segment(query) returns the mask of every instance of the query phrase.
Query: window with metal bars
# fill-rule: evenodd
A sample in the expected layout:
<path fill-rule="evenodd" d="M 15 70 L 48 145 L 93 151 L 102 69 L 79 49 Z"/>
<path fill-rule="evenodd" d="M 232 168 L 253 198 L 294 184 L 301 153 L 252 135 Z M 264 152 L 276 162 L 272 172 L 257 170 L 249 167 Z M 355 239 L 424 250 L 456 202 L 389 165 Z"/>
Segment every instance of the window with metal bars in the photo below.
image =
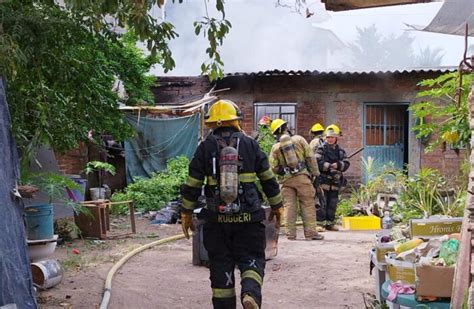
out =
<path fill-rule="evenodd" d="M 397 144 L 403 144 L 404 140 L 404 129 L 405 125 L 404 118 L 404 114 L 406 107 L 402 105 L 397 106 L 383 105 L 366 105 L 365 123 L 365 144 L 368 146 L 385 146 Z"/>
<path fill-rule="evenodd" d="M 285 120 L 288 124 L 288 128 L 292 133 L 296 133 L 296 103 L 254 103 L 254 128 L 257 128 L 258 123 L 259 119 L 265 115 L 269 117 L 273 120 L 279 118 Z"/>

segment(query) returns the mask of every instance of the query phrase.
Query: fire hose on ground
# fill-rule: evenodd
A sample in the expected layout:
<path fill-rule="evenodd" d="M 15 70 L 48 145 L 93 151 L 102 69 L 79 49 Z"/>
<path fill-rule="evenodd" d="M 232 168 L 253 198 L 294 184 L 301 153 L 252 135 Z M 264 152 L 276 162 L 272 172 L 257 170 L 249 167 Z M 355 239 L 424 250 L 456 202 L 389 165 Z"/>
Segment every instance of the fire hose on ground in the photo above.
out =
<path fill-rule="evenodd" d="M 130 252 L 120 259 L 117 263 L 113 265 L 108 274 L 106 278 L 103 297 L 101 302 L 100 309 L 108 309 L 108 304 L 110 300 L 112 289 L 112 280 L 114 275 L 130 258 L 139 253 L 154 246 L 160 245 L 181 239 L 185 237 L 182 233 L 174 236 L 151 242 L 135 249 Z"/>
<path fill-rule="evenodd" d="M 149 243 L 139 247 L 133 250 L 120 259 L 117 263 L 114 264 L 108 273 L 106 279 L 104 289 L 103 297 L 100 305 L 100 309 L 107 309 L 111 297 L 112 287 L 112 283 L 113 277 L 118 270 L 131 258 L 137 254 L 143 251 L 152 247 L 164 244 L 185 238 L 184 234 L 177 235 L 166 238 Z M 302 221 L 298 221 L 295 225 L 302 225 Z M 282 223 L 282 228 L 284 225 Z"/>

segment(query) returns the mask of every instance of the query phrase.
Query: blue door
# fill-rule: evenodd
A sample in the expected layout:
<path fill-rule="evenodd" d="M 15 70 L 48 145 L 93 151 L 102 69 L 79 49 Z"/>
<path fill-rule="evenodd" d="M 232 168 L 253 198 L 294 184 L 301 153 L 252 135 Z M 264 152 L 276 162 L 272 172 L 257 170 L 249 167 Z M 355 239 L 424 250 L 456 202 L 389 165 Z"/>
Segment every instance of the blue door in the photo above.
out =
<path fill-rule="evenodd" d="M 408 104 L 391 104 L 393 103 L 379 104 L 367 103 L 364 107 L 364 159 L 368 161 L 370 156 L 374 161 L 375 167 L 380 169 L 384 166 L 391 165 L 398 169 L 402 169 L 407 161 L 408 156 L 405 153 L 408 135 L 407 112 Z M 364 179 L 367 180 L 367 175 L 364 175 Z"/>

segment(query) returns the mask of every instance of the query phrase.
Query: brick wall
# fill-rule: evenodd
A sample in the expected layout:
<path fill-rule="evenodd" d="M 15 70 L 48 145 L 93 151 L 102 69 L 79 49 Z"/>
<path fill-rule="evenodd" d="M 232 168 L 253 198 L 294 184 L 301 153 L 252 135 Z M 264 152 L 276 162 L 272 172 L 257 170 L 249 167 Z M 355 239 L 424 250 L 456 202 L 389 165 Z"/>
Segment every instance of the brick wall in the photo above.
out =
<path fill-rule="evenodd" d="M 244 117 L 242 126 L 247 133 L 254 131 L 254 103 L 296 103 L 296 133 L 309 139 L 309 129 L 314 123 L 319 122 L 326 126 L 334 122 L 341 128 L 343 135 L 338 141 L 349 155 L 363 146 L 363 107 L 365 102 L 386 103 L 410 103 L 415 101 L 415 96 L 418 90 L 416 84 L 421 80 L 434 77 L 436 73 L 398 73 L 394 74 L 332 74 L 312 76 L 258 76 L 252 75 L 227 77 L 218 83 L 218 88 L 230 88 L 230 90 L 220 94 L 221 98 L 230 99 L 237 103 L 242 110 Z M 458 156 L 453 150 L 442 151 L 438 150 L 432 153 L 425 154 L 416 141 L 415 137 L 410 132 L 410 164 L 414 164 L 417 170 L 421 166 L 436 168 L 449 175 L 455 175 L 458 171 L 462 155 Z M 361 163 L 362 152 L 351 159 L 351 167 L 346 174 L 349 180 L 354 183 L 361 180 Z"/>
<path fill-rule="evenodd" d="M 151 89 L 155 98 L 155 103 L 160 105 L 186 103 L 199 99 L 212 88 L 207 77 L 157 77 L 155 86 Z M 87 146 L 82 144 L 77 148 L 62 154 L 57 153 L 56 156 L 61 172 L 68 174 L 81 174 L 88 161 L 97 160 L 104 160 L 99 156 L 97 148 L 89 151 Z M 116 176 L 106 175 L 103 181 L 109 185 L 113 190 L 122 188 L 126 186 L 125 175 L 125 161 L 123 157 L 117 156 L 108 159 L 109 163 L 113 164 L 116 168 Z M 88 179 L 91 186 L 97 185 L 97 179 L 91 174 Z"/>
<path fill-rule="evenodd" d="M 462 150 L 457 153 L 453 150 L 447 149 L 444 151 L 439 148 L 431 152 L 427 153 L 423 153 L 421 157 L 421 165 L 422 167 L 438 169 L 445 175 L 450 176 L 456 176 L 460 168 L 461 161 L 466 157 L 466 150 Z"/>
<path fill-rule="evenodd" d="M 168 104 L 187 103 L 199 99 L 212 88 L 206 76 L 200 76 L 192 77 L 157 77 L 155 85 L 151 90 L 153 92 L 156 104 L 164 105 Z"/>
<path fill-rule="evenodd" d="M 82 142 L 78 148 L 69 151 L 63 154 L 56 153 L 56 159 L 57 159 L 60 171 L 66 174 L 70 174 L 81 175 L 88 161 L 88 153 L 87 148 Z"/>
<path fill-rule="evenodd" d="M 344 135 L 338 141 L 349 155 L 363 146 L 363 102 L 385 103 L 394 102 L 414 102 L 417 91 L 416 84 L 421 80 L 434 77 L 436 73 L 398 73 L 396 74 L 334 74 L 299 76 L 292 75 L 280 76 L 229 76 L 217 83 L 217 89 L 231 88 L 219 93 L 220 98 L 229 99 L 237 103 L 243 114 L 242 128 L 249 134 L 254 130 L 254 103 L 296 103 L 296 132 L 309 140 L 309 129 L 314 123 L 319 122 L 326 126 L 332 123 L 339 125 Z M 171 104 L 184 103 L 199 99 L 212 88 L 206 77 L 158 77 L 156 84 L 152 89 L 157 104 Z M 415 137 L 410 132 L 410 164 L 415 167 L 409 171 L 414 172 L 421 166 L 436 168 L 449 175 L 453 175 L 457 173 L 462 156 L 449 149 L 445 151 L 437 150 L 431 153 L 425 154 Z M 68 173 L 76 173 L 82 169 L 87 161 L 80 153 L 73 151 L 60 158 L 60 168 Z M 360 161 L 362 152 L 351 159 L 351 166 L 346 176 L 353 182 L 359 181 L 361 177 Z"/>

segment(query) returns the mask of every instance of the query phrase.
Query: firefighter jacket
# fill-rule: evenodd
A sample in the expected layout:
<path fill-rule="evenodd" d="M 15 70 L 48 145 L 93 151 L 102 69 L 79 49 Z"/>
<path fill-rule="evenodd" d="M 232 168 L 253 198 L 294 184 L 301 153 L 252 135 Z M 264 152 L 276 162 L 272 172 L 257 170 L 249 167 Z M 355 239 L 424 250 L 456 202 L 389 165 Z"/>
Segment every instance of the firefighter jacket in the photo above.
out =
<path fill-rule="evenodd" d="M 269 166 L 267 157 L 261 150 L 257 142 L 250 137 L 230 127 L 220 127 L 212 132 L 204 141 L 199 144 L 189 165 L 189 176 L 181 188 L 182 201 L 182 210 L 191 211 L 197 207 L 197 202 L 202 193 L 202 188 L 204 184 L 204 192 L 206 199 L 206 207 L 200 213 L 204 213 L 201 218 L 211 221 L 226 223 L 253 222 L 265 219 L 265 213 L 261 205 L 261 195 L 256 184 L 258 178 L 271 207 L 278 208 L 282 206 L 282 199 L 279 186 Z M 223 138 L 229 145 L 230 139 L 238 138 L 237 146 L 240 164 L 238 175 L 239 183 L 239 193 L 235 203 L 239 204 L 241 210 L 232 217 L 220 215 L 218 211 L 218 206 L 224 204 L 219 195 L 219 154 L 222 147 L 218 140 Z"/>
<path fill-rule="evenodd" d="M 319 172 L 313 151 L 307 142 L 302 136 L 296 135 L 292 135 L 291 138 L 298 160 L 301 164 L 302 168 L 299 169 L 298 172 L 293 172 L 288 169 L 286 164 L 284 155 L 281 149 L 280 142 L 278 142 L 272 146 L 270 157 L 269 159 L 272 170 L 277 176 L 279 182 L 282 183 L 296 175 L 305 174 L 309 176 L 318 176 Z"/>
<path fill-rule="evenodd" d="M 324 145 L 324 139 L 320 136 L 316 136 L 311 140 L 309 144 L 311 149 L 313 150 L 314 154 L 316 154 L 318 148 Z"/>
<path fill-rule="evenodd" d="M 346 171 L 350 167 L 350 162 L 348 161 L 346 153 L 338 144 L 332 145 L 326 143 L 317 148 L 316 157 L 319 169 L 321 173 L 319 178 L 320 182 L 325 190 L 338 190 L 345 185 L 346 181 L 344 178 L 342 173 Z M 337 168 L 333 168 L 330 166 L 334 163 L 337 163 Z"/>

